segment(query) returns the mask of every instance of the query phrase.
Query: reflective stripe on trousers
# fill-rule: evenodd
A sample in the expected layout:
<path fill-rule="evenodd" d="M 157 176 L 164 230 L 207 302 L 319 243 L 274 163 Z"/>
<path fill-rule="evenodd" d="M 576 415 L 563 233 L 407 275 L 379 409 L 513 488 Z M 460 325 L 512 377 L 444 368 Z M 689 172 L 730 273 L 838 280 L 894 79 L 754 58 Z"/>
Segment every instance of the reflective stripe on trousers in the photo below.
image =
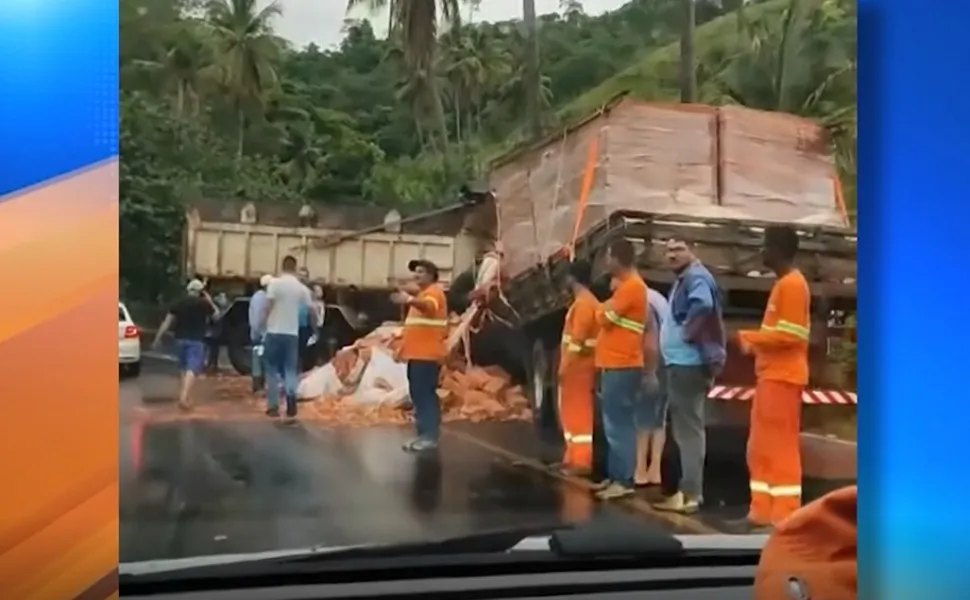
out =
<path fill-rule="evenodd" d="M 577 366 L 560 378 L 557 401 L 559 417 L 565 444 L 562 464 L 573 468 L 588 469 L 592 467 L 593 421 L 594 417 L 593 412 L 595 380 L 595 369 Z"/>
<path fill-rule="evenodd" d="M 759 380 L 751 410 L 751 423 L 747 451 L 747 461 L 750 474 L 751 501 L 748 517 L 753 521 L 764 524 L 777 524 L 792 514 L 801 504 L 800 418 L 801 412 L 801 394 L 804 386 L 779 381 Z"/>

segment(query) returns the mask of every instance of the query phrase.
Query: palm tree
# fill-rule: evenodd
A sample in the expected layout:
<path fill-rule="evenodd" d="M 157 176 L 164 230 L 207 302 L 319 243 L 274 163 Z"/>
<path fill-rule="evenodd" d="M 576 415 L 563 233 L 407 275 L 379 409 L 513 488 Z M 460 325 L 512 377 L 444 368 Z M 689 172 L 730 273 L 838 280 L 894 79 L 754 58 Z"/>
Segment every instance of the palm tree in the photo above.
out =
<path fill-rule="evenodd" d="M 272 34 L 272 20 L 283 14 L 280 5 L 275 1 L 259 10 L 256 0 L 209 0 L 207 7 L 207 23 L 211 30 L 215 45 L 217 63 L 221 82 L 234 107 L 237 121 L 237 167 L 241 164 L 244 147 L 247 111 L 263 108 L 266 98 L 265 93 L 276 86 L 278 82 L 275 66 L 282 47 L 281 41 Z"/>
<path fill-rule="evenodd" d="M 200 110 L 199 95 L 206 68 L 208 64 L 207 47 L 201 36 L 196 22 L 189 20 L 175 22 L 170 25 L 170 41 L 157 60 L 136 60 L 131 63 L 135 69 L 142 70 L 159 78 L 161 85 L 172 98 L 172 107 L 176 117 L 181 120 L 190 115 L 197 116 Z"/>
<path fill-rule="evenodd" d="M 696 26 L 695 4 L 696 0 L 681 0 L 682 10 L 682 16 L 680 44 L 680 60 L 679 64 L 680 76 L 680 90 L 681 102 L 688 103 L 695 101 L 696 82 L 695 24 Z"/>
<path fill-rule="evenodd" d="M 455 112 L 456 137 L 461 140 L 463 133 L 479 122 L 479 114 L 483 97 L 489 84 L 493 79 L 493 74 L 504 67 L 503 56 L 496 50 L 494 39 L 487 37 L 481 28 L 465 26 L 450 30 L 443 40 L 443 71 L 450 84 Z"/>
<path fill-rule="evenodd" d="M 731 102 L 758 109 L 785 112 L 812 118 L 828 129 L 832 137 L 836 162 L 847 188 L 847 204 L 853 204 L 856 170 L 857 116 L 856 73 L 856 6 L 851 0 L 790 0 L 779 19 L 749 20 L 744 10 L 737 11 L 742 44 L 734 56 L 728 58 L 716 80 L 721 97 L 716 100 Z"/>
<path fill-rule="evenodd" d="M 526 54 L 524 62 L 526 68 L 525 75 L 525 84 L 527 115 L 530 135 L 536 137 L 541 134 L 540 91 L 542 77 L 539 66 L 538 25 L 534 0 L 523 0 L 523 24 L 525 28 L 526 40 Z"/>
<path fill-rule="evenodd" d="M 443 19 L 448 23 L 458 23 L 460 19 L 460 0 L 348 0 L 347 9 L 349 11 L 362 7 L 373 12 L 386 9 L 389 13 L 389 36 L 395 38 L 401 46 L 407 69 L 423 74 L 429 101 L 434 113 L 442 150 L 447 144 L 448 140 L 447 123 L 440 91 L 436 77 L 426 75 L 434 72 L 436 66 L 439 19 Z"/>

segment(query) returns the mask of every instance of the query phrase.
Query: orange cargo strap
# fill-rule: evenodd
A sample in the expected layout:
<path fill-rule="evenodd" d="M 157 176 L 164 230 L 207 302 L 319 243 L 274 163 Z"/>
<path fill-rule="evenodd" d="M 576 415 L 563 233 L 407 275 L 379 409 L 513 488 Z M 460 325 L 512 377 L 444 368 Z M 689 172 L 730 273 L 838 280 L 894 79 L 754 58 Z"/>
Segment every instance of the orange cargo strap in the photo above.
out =
<path fill-rule="evenodd" d="M 844 200 L 843 189 L 840 179 L 837 173 L 833 175 L 833 181 L 836 204 L 841 216 L 842 216 L 844 222 L 847 226 L 851 224 L 846 205 Z"/>
<path fill-rule="evenodd" d="M 579 236 L 581 226 L 591 190 L 596 167 L 599 156 L 599 135 L 596 135 L 590 143 L 587 160 L 584 170 L 576 216 L 572 237 L 568 246 L 568 256 L 571 262 L 575 257 L 575 244 Z"/>

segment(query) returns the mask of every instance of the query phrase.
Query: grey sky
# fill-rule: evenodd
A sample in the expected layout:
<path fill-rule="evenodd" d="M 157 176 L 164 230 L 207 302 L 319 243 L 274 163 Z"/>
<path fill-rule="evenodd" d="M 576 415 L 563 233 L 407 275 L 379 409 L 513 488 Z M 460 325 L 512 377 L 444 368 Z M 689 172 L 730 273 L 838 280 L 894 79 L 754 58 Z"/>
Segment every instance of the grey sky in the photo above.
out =
<path fill-rule="evenodd" d="M 302 47 L 312 42 L 326 48 L 338 43 L 342 36 L 341 30 L 345 16 L 346 0 L 279 0 L 283 10 L 283 17 L 279 19 L 275 25 L 276 32 L 298 47 Z M 521 16 L 522 0 L 481 0 L 481 7 L 473 17 L 475 21 L 499 21 Z M 615 9 L 624 4 L 629 0 L 584 0 L 582 3 L 586 12 L 592 15 Z M 537 14 L 559 12 L 559 0 L 536 0 Z M 379 34 L 383 34 L 386 15 L 367 15 L 366 11 L 352 16 L 361 17 L 369 17 Z"/>

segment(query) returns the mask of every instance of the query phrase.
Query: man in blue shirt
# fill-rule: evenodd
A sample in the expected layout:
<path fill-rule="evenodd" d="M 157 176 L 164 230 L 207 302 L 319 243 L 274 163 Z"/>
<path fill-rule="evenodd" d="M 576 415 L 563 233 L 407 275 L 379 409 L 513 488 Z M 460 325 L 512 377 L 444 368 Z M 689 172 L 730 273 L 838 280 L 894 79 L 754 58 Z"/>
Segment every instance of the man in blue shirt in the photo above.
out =
<path fill-rule="evenodd" d="M 666 251 L 668 262 L 677 275 L 669 296 L 670 319 L 661 330 L 661 352 L 664 360 L 671 429 L 679 449 L 682 475 L 676 493 L 654 505 L 656 509 L 682 513 L 695 513 L 702 503 L 703 473 L 706 451 L 706 435 L 704 417 L 704 405 L 714 379 L 722 370 L 726 357 L 726 341 L 719 288 L 712 275 L 695 256 L 686 241 L 673 239 L 668 242 Z"/>
<path fill-rule="evenodd" d="M 268 274 L 262 276 L 260 280 L 260 289 L 251 297 L 249 307 L 249 322 L 252 347 L 252 389 L 254 393 L 260 391 L 264 388 L 265 380 L 264 375 L 265 371 L 263 357 L 263 338 L 265 334 L 265 325 L 263 317 L 267 300 L 266 289 L 273 278 Z"/>

